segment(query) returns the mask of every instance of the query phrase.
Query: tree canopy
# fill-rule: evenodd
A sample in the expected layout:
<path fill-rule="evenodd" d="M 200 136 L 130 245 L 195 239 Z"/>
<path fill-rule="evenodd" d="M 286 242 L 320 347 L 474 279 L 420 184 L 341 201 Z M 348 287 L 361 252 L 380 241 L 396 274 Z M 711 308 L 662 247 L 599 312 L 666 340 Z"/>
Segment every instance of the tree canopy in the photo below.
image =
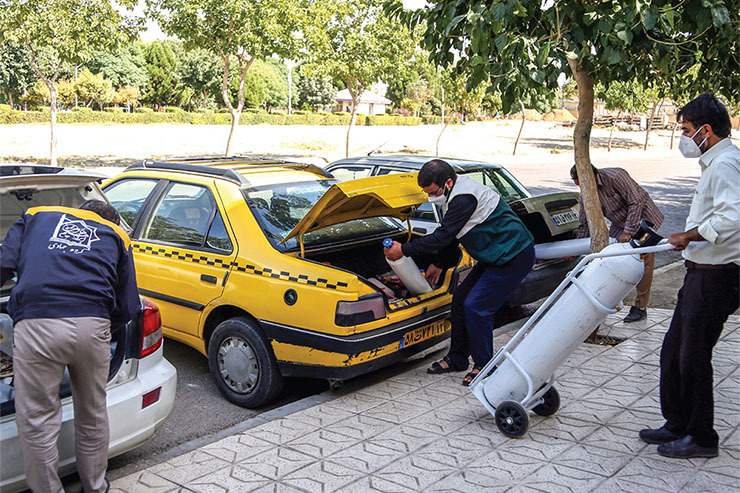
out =
<path fill-rule="evenodd" d="M 607 245 L 607 232 L 596 194 L 595 184 L 590 173 L 589 143 L 593 112 L 593 83 L 636 80 L 645 83 L 655 79 L 671 81 L 699 63 L 701 76 L 695 86 L 697 91 L 708 89 L 721 93 L 736 94 L 738 90 L 740 14 L 733 0 L 687 0 L 679 2 L 664 0 L 610 0 L 598 2 L 540 0 L 441 0 L 424 9 L 405 12 L 400 0 L 386 0 L 385 8 L 411 26 L 426 23 L 422 44 L 439 66 L 451 66 L 467 76 L 469 89 L 488 81 L 491 90 L 500 93 L 504 112 L 509 112 L 513 105 L 528 94 L 544 89 L 557 90 L 559 75 L 573 76 L 579 88 L 579 118 L 574 131 L 574 150 L 588 215 L 594 251 Z"/>

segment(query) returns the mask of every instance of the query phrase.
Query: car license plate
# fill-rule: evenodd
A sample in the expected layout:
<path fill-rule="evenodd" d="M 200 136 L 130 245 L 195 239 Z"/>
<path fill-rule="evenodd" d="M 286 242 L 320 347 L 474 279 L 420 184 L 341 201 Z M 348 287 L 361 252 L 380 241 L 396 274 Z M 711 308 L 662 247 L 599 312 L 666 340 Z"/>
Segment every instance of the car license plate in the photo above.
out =
<path fill-rule="evenodd" d="M 560 226 L 571 222 L 578 221 L 578 214 L 571 209 L 571 210 L 562 213 L 552 214 L 551 217 L 554 222 L 557 226 Z"/>
<path fill-rule="evenodd" d="M 439 320 L 429 325 L 418 328 L 405 334 L 401 339 L 399 349 L 409 346 L 444 333 L 446 330 L 445 320 Z"/>

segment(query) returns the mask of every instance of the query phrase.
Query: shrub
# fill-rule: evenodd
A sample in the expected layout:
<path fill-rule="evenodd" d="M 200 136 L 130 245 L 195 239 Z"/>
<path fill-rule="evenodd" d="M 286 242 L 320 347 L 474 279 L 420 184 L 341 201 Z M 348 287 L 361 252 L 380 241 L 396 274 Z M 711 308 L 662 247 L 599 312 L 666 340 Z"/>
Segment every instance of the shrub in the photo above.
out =
<path fill-rule="evenodd" d="M 150 114 L 154 113 L 153 109 L 146 107 L 140 107 L 136 109 L 137 114 L 138 113 L 145 114 Z"/>

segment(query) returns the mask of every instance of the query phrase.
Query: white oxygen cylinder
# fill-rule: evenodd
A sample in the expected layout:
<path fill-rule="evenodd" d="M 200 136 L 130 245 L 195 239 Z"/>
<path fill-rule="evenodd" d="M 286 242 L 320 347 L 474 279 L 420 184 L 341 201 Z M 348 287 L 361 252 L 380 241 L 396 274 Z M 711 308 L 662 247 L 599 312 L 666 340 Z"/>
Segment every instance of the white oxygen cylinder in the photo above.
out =
<path fill-rule="evenodd" d="M 386 258 L 386 260 L 392 269 L 401 280 L 406 288 L 414 295 L 420 295 L 432 291 L 431 287 L 425 278 L 422 274 L 412 258 L 403 256 L 399 260 L 393 261 Z M 393 243 L 393 239 L 387 238 L 383 240 L 383 246 L 388 249 Z"/>
<path fill-rule="evenodd" d="M 582 238 L 578 239 L 564 240 L 548 243 L 535 244 L 535 256 L 537 260 L 557 259 L 568 256 L 576 257 L 589 254 L 591 246 L 591 238 Z M 609 238 L 609 243 L 615 243 L 617 239 Z"/>
<path fill-rule="evenodd" d="M 577 286 L 571 285 L 531 329 L 510 354 L 521 365 L 532 378 L 535 391 L 553 375 L 556 370 L 606 317 L 607 313 L 595 306 Z M 639 281 L 644 273 L 644 265 L 638 254 L 601 258 L 592 261 L 577 279 L 601 304 L 610 309 L 616 307 Z M 514 366 L 509 358 L 505 358 L 492 375 L 482 382 L 486 398 L 491 405 L 496 407 L 505 401 L 521 402 L 527 395 L 528 386 L 523 376 Z M 603 252 L 633 249 L 629 243 L 618 243 L 607 246 Z"/>

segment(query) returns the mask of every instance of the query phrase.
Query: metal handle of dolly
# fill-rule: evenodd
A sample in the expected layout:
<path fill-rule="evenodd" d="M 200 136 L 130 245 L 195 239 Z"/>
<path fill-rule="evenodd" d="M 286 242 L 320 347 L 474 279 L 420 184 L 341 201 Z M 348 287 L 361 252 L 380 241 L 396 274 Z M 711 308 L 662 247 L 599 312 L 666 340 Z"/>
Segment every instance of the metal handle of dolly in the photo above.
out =
<path fill-rule="evenodd" d="M 617 311 L 606 307 L 589 292 L 585 290 L 582 284 L 576 277 L 585 267 L 589 263 L 595 259 L 628 255 L 646 254 L 676 249 L 674 245 L 670 244 L 665 239 L 655 246 L 635 248 L 626 250 L 593 253 L 586 256 L 569 272 L 561 283 L 522 327 L 517 332 L 507 344 L 502 347 L 486 365 L 482 368 L 477 376 L 470 383 L 471 390 L 477 386 L 500 361 L 507 357 L 512 361 L 514 367 L 524 378 L 528 387 L 528 393 L 521 403 L 528 403 L 534 395 L 534 386 L 531 378 L 526 371 L 511 355 L 511 348 L 522 339 L 530 327 L 540 319 L 564 290 L 572 283 L 585 294 L 588 300 L 600 310 L 606 313 L 613 313 Z"/>

